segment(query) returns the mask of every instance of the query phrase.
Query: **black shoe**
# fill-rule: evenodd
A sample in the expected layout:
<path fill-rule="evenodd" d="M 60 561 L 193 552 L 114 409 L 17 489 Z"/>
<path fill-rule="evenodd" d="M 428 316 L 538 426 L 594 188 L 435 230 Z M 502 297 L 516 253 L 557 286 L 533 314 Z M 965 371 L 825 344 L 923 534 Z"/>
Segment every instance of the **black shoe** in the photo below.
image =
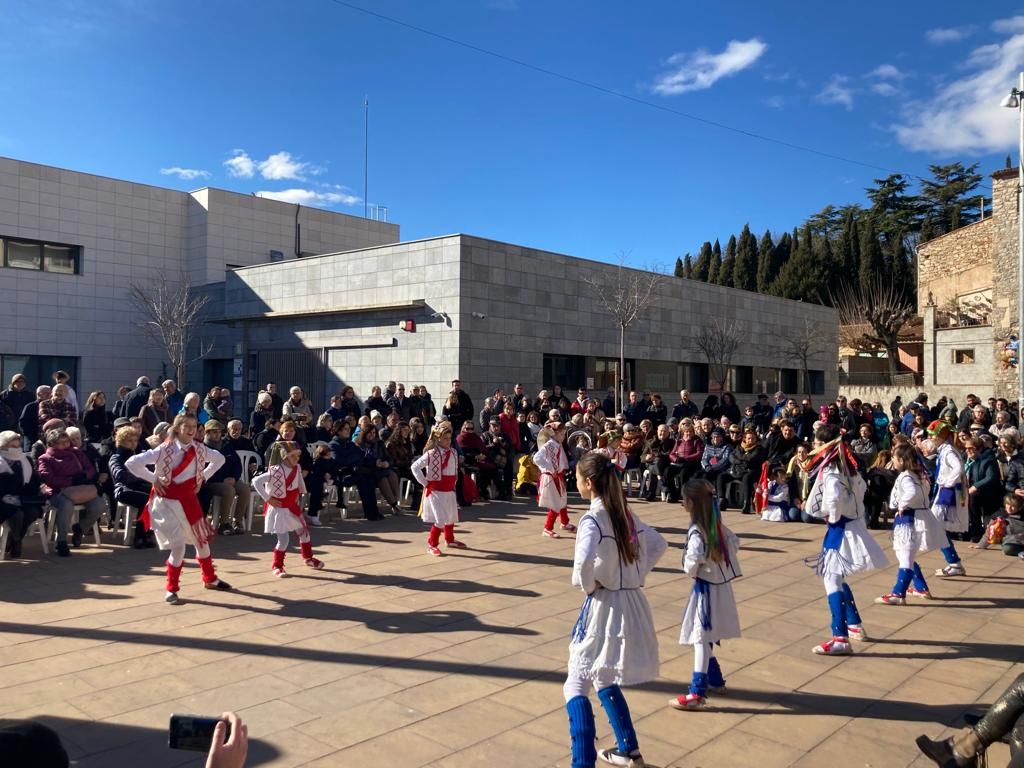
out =
<path fill-rule="evenodd" d="M 56 554 L 60 557 L 70 557 L 71 553 L 68 545 L 66 541 L 58 541 L 55 548 Z"/>
<path fill-rule="evenodd" d="M 158 546 L 154 532 L 150 531 L 146 533 L 144 540 L 144 544 L 145 548 L 155 548 Z"/>
<path fill-rule="evenodd" d="M 22 555 L 22 546 L 21 541 L 10 541 L 8 544 L 8 555 L 13 559 L 20 559 Z"/>
<path fill-rule="evenodd" d="M 948 766 L 952 767 L 957 765 L 956 759 L 953 751 L 952 738 L 939 741 L 933 740 L 923 735 L 916 738 L 916 743 L 920 751 L 937 765 L 945 768 Z"/>
<path fill-rule="evenodd" d="M 231 585 L 219 578 L 215 584 L 208 583 L 204 583 L 204 588 L 209 590 L 226 591 L 231 591 L 232 589 Z"/>
<path fill-rule="evenodd" d="M 364 515 L 365 519 L 371 521 L 380 521 L 385 519 L 385 516 L 379 513 L 371 515 L 368 514 Z"/>
<path fill-rule="evenodd" d="M 228 536 L 233 535 L 233 529 L 230 524 L 224 523 L 219 526 L 217 533 L 221 536 Z"/>
<path fill-rule="evenodd" d="M 80 547 L 82 542 L 83 536 L 83 530 L 79 524 L 74 524 L 72 528 L 72 546 L 76 548 Z"/>
<path fill-rule="evenodd" d="M 138 537 L 133 539 L 133 548 L 138 549 L 142 549 L 146 548 L 146 541 L 144 537 Z"/>

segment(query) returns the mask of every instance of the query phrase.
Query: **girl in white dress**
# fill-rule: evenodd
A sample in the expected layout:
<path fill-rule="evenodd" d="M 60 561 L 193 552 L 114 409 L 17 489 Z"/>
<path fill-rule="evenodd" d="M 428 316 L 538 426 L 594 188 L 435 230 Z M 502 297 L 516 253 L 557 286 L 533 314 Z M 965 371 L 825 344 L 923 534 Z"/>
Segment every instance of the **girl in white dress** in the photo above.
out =
<path fill-rule="evenodd" d="M 708 689 L 719 690 L 724 689 L 725 681 L 713 650 L 714 645 L 724 639 L 740 637 L 741 631 L 735 599 L 730 581 L 742 575 L 738 560 L 738 537 L 722 523 L 714 487 L 705 479 L 692 479 L 683 486 L 684 506 L 691 517 L 683 560 L 684 572 L 696 580 L 683 616 L 679 644 L 694 646 L 694 671 L 689 692 L 670 701 L 671 706 L 683 710 L 698 709 L 705 706 Z"/>
<path fill-rule="evenodd" d="M 889 508 L 895 512 L 893 527 L 893 549 L 898 561 L 897 579 L 891 592 L 875 599 L 875 604 L 904 605 L 908 595 L 931 600 L 931 595 L 920 567 L 916 560 L 916 554 L 941 546 L 945 541 L 945 533 L 941 525 L 928 508 L 929 482 L 913 447 L 904 443 L 894 447 L 892 451 L 893 466 L 899 473 L 890 495 Z"/>
<path fill-rule="evenodd" d="M 188 413 L 176 416 L 165 441 L 157 447 L 130 457 L 125 464 L 126 469 L 134 475 L 152 484 L 150 498 L 139 516 L 146 530 L 153 530 L 160 550 L 170 550 L 166 566 L 166 586 L 165 603 L 174 604 L 178 602 L 179 583 L 187 545 L 194 546 L 205 589 L 230 590 L 230 585 L 217 577 L 209 544 L 215 532 L 203 513 L 197 495 L 202 484 L 216 473 L 226 461 L 221 453 L 196 440 L 197 419 Z"/>
<path fill-rule="evenodd" d="M 961 533 L 967 531 L 969 526 L 969 515 L 965 492 L 967 486 L 962 459 L 951 443 L 952 431 L 946 422 L 935 420 L 928 425 L 928 434 L 937 449 L 935 473 L 936 494 L 931 509 L 933 515 L 946 529 L 946 541 L 941 551 L 948 564 L 935 572 L 936 577 L 965 576 L 966 571 L 949 533 Z"/>
<path fill-rule="evenodd" d="M 584 498 L 590 500 L 590 509 L 581 519 L 576 540 L 572 584 L 581 588 L 587 595 L 571 636 L 567 679 L 564 688 L 572 745 L 572 768 L 594 768 L 597 758 L 614 765 L 642 768 L 644 764 L 631 716 L 620 686 L 637 684 L 655 679 L 659 673 L 658 647 L 651 609 L 642 591 L 646 577 L 668 546 L 663 537 L 630 512 L 614 466 L 607 457 L 595 451 L 584 455 L 576 466 L 577 487 Z M 596 728 L 588 692 L 595 686 L 616 738 L 617 747 L 596 752 Z"/>
<path fill-rule="evenodd" d="M 295 530 L 299 538 L 301 557 L 306 565 L 317 570 L 324 568 L 324 563 L 314 556 L 309 529 L 300 505 L 300 499 L 306 490 L 300 466 L 302 447 L 297 442 L 279 441 L 272 445 L 268 471 L 252 479 L 252 487 L 265 502 L 265 532 L 277 535 L 272 568 L 273 575 L 280 578 L 285 577 L 284 559 L 289 545 L 290 533 Z"/>
<path fill-rule="evenodd" d="M 832 618 L 832 639 L 813 648 L 814 653 L 822 655 L 848 655 L 852 653 L 850 639 L 862 641 L 868 639 L 851 589 L 845 578 L 854 573 L 887 566 L 887 560 L 881 548 L 865 527 L 863 502 L 867 485 L 858 471 L 855 458 L 833 425 L 824 425 L 815 432 L 815 450 L 804 469 L 815 479 L 804 507 L 809 516 L 825 520 L 827 524 L 821 554 L 808 562 L 823 579 Z"/>
<path fill-rule="evenodd" d="M 467 549 L 466 545 L 455 539 L 454 529 L 458 519 L 458 504 L 455 491 L 458 478 L 458 455 L 452 447 L 452 426 L 448 421 L 441 421 L 433 428 L 426 444 L 424 453 L 413 462 L 410 468 L 415 479 L 425 489 L 422 497 L 420 515 L 424 522 L 431 525 L 428 537 L 428 552 L 434 556 L 441 556 L 442 552 L 439 547 L 442 531 L 448 548 Z"/>
<path fill-rule="evenodd" d="M 538 449 L 533 457 L 534 462 L 541 472 L 538 490 L 538 502 L 541 508 L 546 508 L 548 512 L 542 535 L 549 538 L 560 538 L 554 528 L 555 519 L 560 519 L 562 531 L 575 532 L 577 527 L 570 523 L 567 507 L 567 493 L 565 473 L 568 469 L 568 461 L 564 445 L 565 439 L 565 426 L 560 422 L 552 421 L 547 423 L 537 436 Z"/>
<path fill-rule="evenodd" d="M 767 496 L 766 503 L 761 516 L 762 521 L 775 522 L 787 522 L 790 505 L 790 497 L 787 474 L 785 467 L 779 466 L 774 469 L 769 483 L 767 487 Z"/>

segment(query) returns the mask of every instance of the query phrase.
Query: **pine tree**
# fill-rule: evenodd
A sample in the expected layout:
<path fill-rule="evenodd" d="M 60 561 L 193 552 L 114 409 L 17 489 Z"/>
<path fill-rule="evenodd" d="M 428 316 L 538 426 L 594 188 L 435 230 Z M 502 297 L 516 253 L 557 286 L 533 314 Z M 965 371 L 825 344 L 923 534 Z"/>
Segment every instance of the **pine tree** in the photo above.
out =
<path fill-rule="evenodd" d="M 682 277 L 686 279 L 692 279 L 693 273 L 693 261 L 691 256 L 687 252 L 683 264 Z"/>
<path fill-rule="evenodd" d="M 709 269 L 712 256 L 712 247 L 710 242 L 705 241 L 701 248 L 697 259 L 693 267 L 692 279 L 707 282 Z"/>
<path fill-rule="evenodd" d="M 929 170 L 933 178 L 922 182 L 921 196 L 928 209 L 928 214 L 933 227 L 941 234 L 948 232 L 962 224 L 971 223 L 979 218 L 979 196 L 973 193 L 982 180 L 982 176 L 977 173 L 978 163 L 965 167 L 961 162 L 944 165 L 930 165 Z"/>
<path fill-rule="evenodd" d="M 682 278 L 684 269 L 683 261 L 681 257 L 677 257 L 674 268 L 674 276 L 678 278 Z M 689 254 L 686 254 L 687 259 L 689 258 Z"/>
<path fill-rule="evenodd" d="M 750 291 L 757 290 L 757 278 L 758 252 L 757 241 L 750 231 L 749 224 L 745 224 L 740 236 L 737 246 L 734 271 L 732 275 L 732 285 L 737 288 Z"/>
<path fill-rule="evenodd" d="M 769 287 L 777 274 L 776 255 L 776 249 L 769 230 L 766 230 L 758 246 L 758 257 L 756 287 L 758 293 L 767 293 Z"/>
<path fill-rule="evenodd" d="M 725 254 L 719 274 L 718 284 L 727 287 L 733 287 L 733 277 L 735 269 L 737 246 L 737 241 L 735 236 L 730 236 L 725 250 Z"/>
<path fill-rule="evenodd" d="M 886 278 L 884 259 L 874 222 L 869 218 L 865 227 L 861 232 L 860 247 L 859 281 L 862 291 L 867 292 L 875 279 L 879 277 Z"/>
<path fill-rule="evenodd" d="M 722 262 L 721 253 L 720 249 L 713 249 L 709 266 L 707 283 L 712 284 L 720 284 L 720 273 Z"/>

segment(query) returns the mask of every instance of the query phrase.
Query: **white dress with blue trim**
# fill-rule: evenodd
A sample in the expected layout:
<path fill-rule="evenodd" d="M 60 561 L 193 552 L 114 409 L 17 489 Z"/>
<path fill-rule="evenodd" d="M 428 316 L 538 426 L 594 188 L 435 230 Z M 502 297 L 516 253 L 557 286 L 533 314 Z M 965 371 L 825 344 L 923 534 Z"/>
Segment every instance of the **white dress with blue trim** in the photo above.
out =
<path fill-rule="evenodd" d="M 702 533 L 696 525 L 690 525 L 683 560 L 683 570 L 696 581 L 683 615 L 679 643 L 686 645 L 717 642 L 724 639 L 741 637 L 741 630 L 735 599 L 730 581 L 742 575 L 738 559 L 738 538 L 730 529 L 723 528 L 727 557 L 726 562 L 716 563 L 707 558 L 707 546 Z"/>
<path fill-rule="evenodd" d="M 912 472 L 902 471 L 897 478 L 890 495 L 889 506 L 894 515 L 893 540 L 894 551 L 911 554 L 928 551 L 946 546 L 947 540 L 943 524 L 932 514 L 928 504 L 929 484 L 927 480 Z M 906 510 L 912 512 L 912 516 L 903 514 Z"/>
<path fill-rule="evenodd" d="M 968 505 L 965 497 L 966 481 L 962 459 L 953 447 L 948 443 L 944 443 L 938 450 L 935 473 L 936 493 L 931 510 L 936 519 L 944 524 L 945 531 L 956 532 L 968 531 L 969 523 Z"/>
<path fill-rule="evenodd" d="M 638 544 L 638 557 L 633 563 L 625 564 L 620 559 L 610 516 L 600 498 L 592 500 L 589 511 L 579 520 L 576 540 L 572 584 L 581 588 L 587 595 L 571 637 L 568 670 L 569 678 L 601 681 L 609 684 L 632 685 L 656 679 L 660 670 L 657 639 L 651 609 L 642 589 L 647 575 L 665 552 L 668 543 L 657 531 L 647 526 L 636 515 L 632 516 Z"/>
<path fill-rule="evenodd" d="M 835 464 L 830 464 L 820 470 L 806 502 L 805 509 L 808 515 L 824 520 L 827 524 L 822 551 L 810 564 L 814 565 L 819 575 L 839 575 L 844 577 L 857 572 L 887 567 L 888 561 L 882 548 L 867 530 L 864 519 L 864 498 L 866 491 L 866 483 L 858 473 L 851 476 L 841 473 Z"/>

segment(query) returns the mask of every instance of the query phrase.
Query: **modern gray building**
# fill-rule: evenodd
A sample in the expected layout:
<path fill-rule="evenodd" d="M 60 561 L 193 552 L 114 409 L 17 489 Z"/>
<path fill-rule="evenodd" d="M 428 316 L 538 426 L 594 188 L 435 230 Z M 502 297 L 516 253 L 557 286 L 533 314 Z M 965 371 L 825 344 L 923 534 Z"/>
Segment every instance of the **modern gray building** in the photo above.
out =
<path fill-rule="evenodd" d="M 129 287 L 165 276 L 173 281 L 186 274 L 192 285 L 210 297 L 201 341 L 213 349 L 188 371 L 187 389 L 202 391 L 215 384 L 232 387 L 237 402 L 250 406 L 258 389 L 272 379 L 283 388 L 300 383 L 318 408 L 346 383 L 364 398 L 372 386 L 392 380 L 426 385 L 439 403 L 456 377 L 478 402 L 494 389 L 522 382 L 532 394 L 552 384 L 602 390 L 614 384 L 619 350 L 617 325 L 584 281 L 586 275 L 614 276 L 617 266 L 459 234 L 401 243 L 398 225 L 209 188 L 188 193 L 0 158 L 0 324 L 0 375 L 5 386 L 14 372 L 26 371 L 32 384 L 47 383 L 53 370 L 67 369 L 80 396 L 97 388 L 111 394 L 143 373 L 157 380 L 173 372 L 162 350 L 142 336 L 141 319 L 128 303 Z M 657 289 L 655 304 L 626 332 L 626 378 L 637 388 L 661 392 L 671 404 L 678 389 L 688 387 L 698 398 L 714 386 L 707 362 L 691 343 L 695 332 L 714 318 L 738 321 L 744 340 L 730 362 L 727 386 L 743 401 L 762 391 L 834 395 L 836 387 L 837 314 L 826 308 L 666 276 Z M 780 354 L 780 339 L 810 325 L 821 338 L 808 362 L 808 387 L 802 387 L 798 364 Z"/>

